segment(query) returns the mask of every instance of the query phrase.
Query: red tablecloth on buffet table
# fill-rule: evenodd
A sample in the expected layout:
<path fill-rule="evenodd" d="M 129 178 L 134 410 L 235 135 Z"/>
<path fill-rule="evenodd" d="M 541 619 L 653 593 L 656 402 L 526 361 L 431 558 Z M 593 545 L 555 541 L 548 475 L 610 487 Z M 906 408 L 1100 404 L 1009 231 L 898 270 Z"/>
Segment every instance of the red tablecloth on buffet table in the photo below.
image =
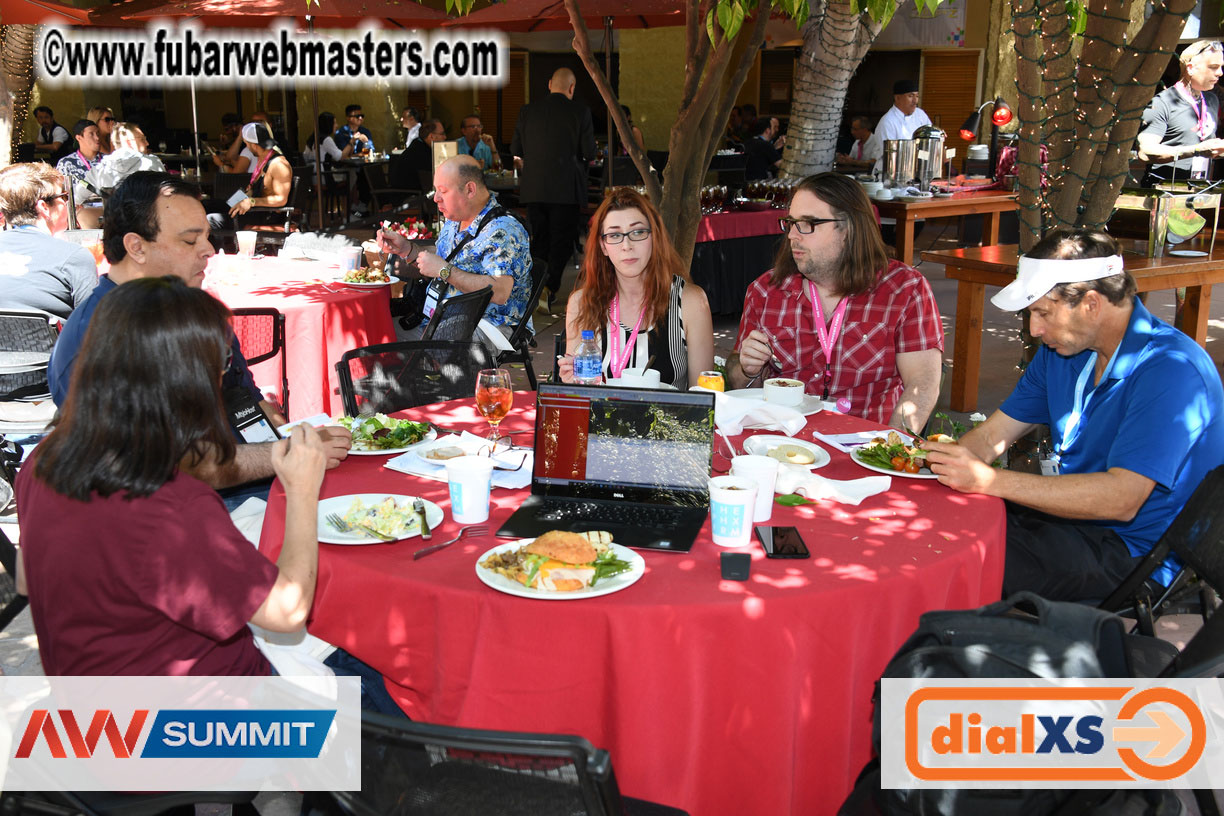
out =
<path fill-rule="evenodd" d="M 696 241 L 703 242 L 781 234 L 777 221 L 786 215 L 786 209 L 769 209 L 761 211 L 735 211 L 716 213 L 703 216 L 698 227 Z"/>
<path fill-rule="evenodd" d="M 392 693 L 414 720 L 473 727 L 578 734 L 611 751 L 620 787 L 627 794 L 685 808 L 692 814 L 833 814 L 870 754 L 872 685 L 925 610 L 974 607 L 999 598 L 1005 529 L 1002 501 L 956 493 L 934 481 L 894 478 L 890 491 L 853 506 L 830 503 L 774 509 L 772 525 L 797 525 L 813 554 L 809 560 L 767 560 L 754 544 L 751 577 L 746 583 L 723 581 L 707 523 L 690 554 L 642 551 L 647 571 L 638 583 L 608 596 L 564 602 L 518 598 L 489 589 L 474 574 L 477 557 L 500 541 L 489 537 L 464 541 L 418 562 L 410 559 L 420 540 L 361 547 L 322 546 L 311 630 L 381 670 Z M 381 457 L 352 457 L 324 477 L 323 496 L 369 491 L 421 495 L 446 508 L 447 521 L 434 534 L 439 541 L 454 535 L 445 485 L 383 469 Z M 483 424 L 468 400 L 407 411 L 405 415 L 480 431 Z M 284 493 L 274 484 L 260 548 L 272 558 L 278 553 L 284 525 Z M 866 428 L 864 420 L 819 412 L 804 431 L 840 432 Z M 490 527 L 494 532 L 527 491 L 494 490 Z M 833 461 L 819 472 L 837 480 L 869 475 L 845 454 L 831 450 Z M 519 392 L 504 429 L 531 427 L 535 395 Z"/>
<path fill-rule="evenodd" d="M 204 287 L 232 308 L 276 308 L 286 316 L 287 377 L 289 382 L 291 419 L 322 413 L 337 415 L 344 413 L 334 366 L 344 352 L 361 346 L 392 342 L 396 339 L 389 307 L 388 287 L 354 288 L 335 282 L 339 268 L 322 262 L 270 257 L 251 260 L 216 255 L 210 262 Z M 257 384 L 279 393 L 281 384 L 278 358 L 251 367 Z"/>

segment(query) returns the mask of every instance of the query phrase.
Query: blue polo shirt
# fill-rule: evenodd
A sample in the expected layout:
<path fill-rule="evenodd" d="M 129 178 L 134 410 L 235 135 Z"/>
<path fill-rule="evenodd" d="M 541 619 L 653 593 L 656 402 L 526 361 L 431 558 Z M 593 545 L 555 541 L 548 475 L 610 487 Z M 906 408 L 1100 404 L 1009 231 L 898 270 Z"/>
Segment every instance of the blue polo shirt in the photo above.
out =
<path fill-rule="evenodd" d="M 1094 359 L 1089 351 L 1065 358 L 1042 346 L 1000 411 L 1020 422 L 1050 425 L 1054 447 L 1061 450 L 1062 473 L 1095 473 L 1118 467 L 1143 475 L 1157 483 L 1149 497 L 1131 522 L 1090 521 L 1116 530 L 1134 557 L 1148 553 L 1209 471 L 1224 462 L 1224 388 L 1211 358 L 1191 338 L 1156 318 L 1135 298 L 1131 318 L 1110 369 L 1095 388 L 1089 373 L 1083 392 L 1083 417 L 1068 439 L 1066 433 L 1080 374 Z M 1180 563 L 1171 557 L 1153 575 L 1167 585 Z"/>
<path fill-rule="evenodd" d="M 483 169 L 489 171 L 492 165 L 492 152 L 488 145 L 482 141 L 479 141 L 474 148 L 469 148 L 466 138 L 458 138 L 458 153 L 469 155 L 478 160 L 484 162 Z"/>

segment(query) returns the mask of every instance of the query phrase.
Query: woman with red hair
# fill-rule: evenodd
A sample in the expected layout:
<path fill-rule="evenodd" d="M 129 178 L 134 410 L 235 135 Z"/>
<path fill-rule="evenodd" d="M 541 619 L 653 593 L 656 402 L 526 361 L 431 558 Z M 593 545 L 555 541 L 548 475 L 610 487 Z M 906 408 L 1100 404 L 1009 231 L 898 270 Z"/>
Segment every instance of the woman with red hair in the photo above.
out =
<path fill-rule="evenodd" d="M 592 218 L 579 285 L 569 298 L 566 313 L 567 353 L 558 363 L 562 381 L 573 382 L 573 358 L 583 330 L 593 330 L 601 343 L 604 377 L 617 379 L 625 368 L 651 368 L 660 371 L 661 381 L 683 390 L 703 371 L 713 369 L 713 335 L 709 304 L 703 289 L 692 283 L 662 224 L 659 213 L 648 199 L 629 187 L 616 188 L 604 200 Z"/>

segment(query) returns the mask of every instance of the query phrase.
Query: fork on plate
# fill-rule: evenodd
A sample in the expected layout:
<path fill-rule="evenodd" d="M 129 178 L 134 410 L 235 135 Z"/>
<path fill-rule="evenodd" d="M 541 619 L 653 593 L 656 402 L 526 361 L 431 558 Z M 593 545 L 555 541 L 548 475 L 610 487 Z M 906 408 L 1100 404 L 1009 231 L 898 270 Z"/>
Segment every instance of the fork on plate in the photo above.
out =
<path fill-rule="evenodd" d="M 339 514 L 336 513 L 326 514 L 325 519 L 329 525 L 340 532 L 347 532 L 361 531 L 380 540 L 388 542 L 398 540 L 397 538 L 382 533 L 364 524 L 351 524 L 343 519 Z"/>
<path fill-rule="evenodd" d="M 447 547 L 468 535 L 482 536 L 488 533 L 488 527 L 483 525 L 479 525 L 462 528 L 455 537 L 447 541 L 432 545 L 413 552 L 413 560 L 419 559 Z"/>

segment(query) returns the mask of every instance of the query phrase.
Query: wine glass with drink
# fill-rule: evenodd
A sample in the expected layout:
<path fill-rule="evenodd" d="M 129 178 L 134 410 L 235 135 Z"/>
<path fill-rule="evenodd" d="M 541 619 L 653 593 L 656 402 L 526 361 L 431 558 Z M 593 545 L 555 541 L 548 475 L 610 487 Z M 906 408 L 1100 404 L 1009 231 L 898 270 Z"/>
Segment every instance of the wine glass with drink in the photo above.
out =
<path fill-rule="evenodd" d="M 479 372 L 476 386 L 475 399 L 477 408 L 490 424 L 490 432 L 488 438 L 491 456 L 496 452 L 496 444 L 509 437 L 501 437 L 497 428 L 512 407 L 513 399 L 509 372 L 502 369 L 486 369 Z"/>

